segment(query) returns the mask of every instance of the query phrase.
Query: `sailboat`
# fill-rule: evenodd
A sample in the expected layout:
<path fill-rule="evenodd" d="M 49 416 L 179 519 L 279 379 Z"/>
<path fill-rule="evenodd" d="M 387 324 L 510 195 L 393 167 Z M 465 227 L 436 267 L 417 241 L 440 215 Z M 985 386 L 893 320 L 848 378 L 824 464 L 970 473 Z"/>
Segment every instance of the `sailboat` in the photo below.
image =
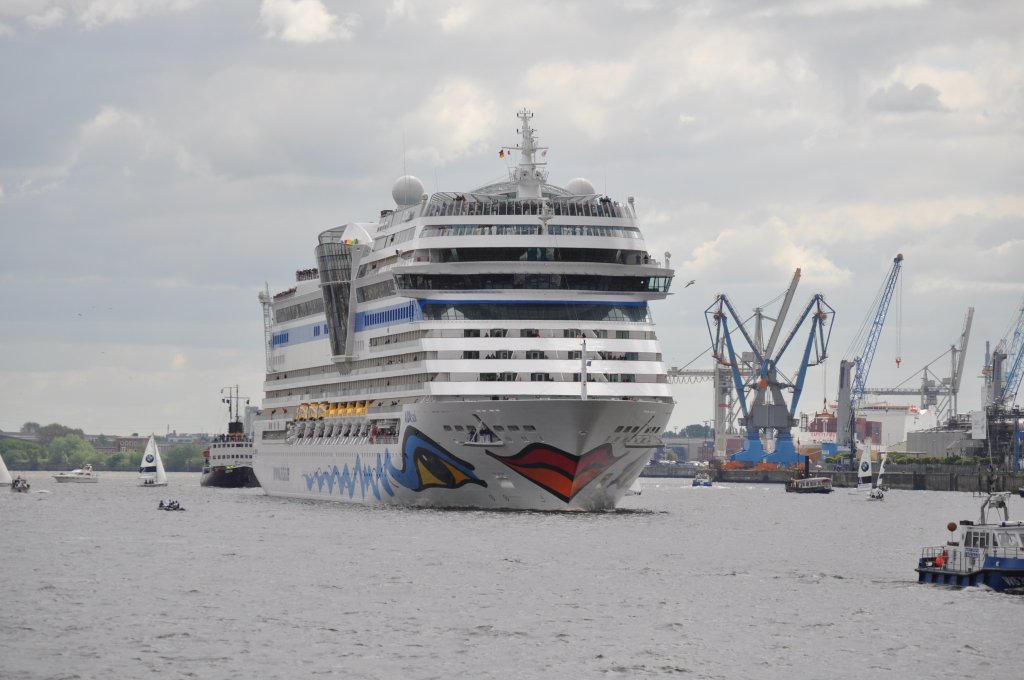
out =
<path fill-rule="evenodd" d="M 7 467 L 3 460 L 2 455 L 0 455 L 0 486 L 8 486 L 12 484 L 12 477 Z"/>
<path fill-rule="evenodd" d="M 872 486 L 871 459 L 870 446 L 865 446 L 862 451 L 858 467 L 857 474 L 858 478 L 857 491 L 862 492 L 871 490 Z"/>
<path fill-rule="evenodd" d="M 868 493 L 868 500 L 884 500 L 884 493 L 889 488 L 883 485 L 883 480 L 885 465 L 887 458 L 887 453 L 883 451 L 880 455 L 880 463 L 879 472 L 875 484 Z"/>
<path fill-rule="evenodd" d="M 146 447 L 139 470 L 141 486 L 153 487 L 160 486 L 168 486 L 167 477 L 154 436 L 151 435 Z"/>

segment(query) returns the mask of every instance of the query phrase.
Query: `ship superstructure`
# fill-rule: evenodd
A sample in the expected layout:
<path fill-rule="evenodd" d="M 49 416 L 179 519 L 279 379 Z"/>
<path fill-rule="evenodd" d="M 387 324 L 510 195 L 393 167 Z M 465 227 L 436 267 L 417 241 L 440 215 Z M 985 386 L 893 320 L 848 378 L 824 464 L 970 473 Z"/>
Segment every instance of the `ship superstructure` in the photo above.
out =
<path fill-rule="evenodd" d="M 674 272 L 647 252 L 632 198 L 623 202 L 598 194 L 586 179 L 573 179 L 563 188 L 547 183 L 546 149 L 537 146 L 531 112 L 519 111 L 521 142 L 500 152 L 520 156 L 505 181 L 462 193 L 427 193 L 417 178 L 403 175 L 392 187 L 396 208 L 382 211 L 376 222 L 350 223 L 321 233 L 316 250 L 317 267 L 298 271 L 294 285 L 274 295 L 262 292 L 267 346 L 267 376 L 263 406 L 255 422 L 255 472 L 266 494 L 372 503 L 520 509 L 604 509 L 614 507 L 631 486 L 659 442 L 674 405 L 648 302 L 666 297 Z"/>

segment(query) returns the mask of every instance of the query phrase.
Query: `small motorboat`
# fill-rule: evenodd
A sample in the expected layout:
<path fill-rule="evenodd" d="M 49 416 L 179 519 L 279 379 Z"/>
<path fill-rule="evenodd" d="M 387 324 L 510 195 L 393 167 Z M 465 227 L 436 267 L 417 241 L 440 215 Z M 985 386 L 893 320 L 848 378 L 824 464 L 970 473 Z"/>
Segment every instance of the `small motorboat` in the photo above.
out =
<path fill-rule="evenodd" d="M 698 472 L 692 480 L 692 487 L 711 487 L 713 483 L 710 476 L 707 472 Z"/>
<path fill-rule="evenodd" d="M 1010 522 L 1007 504 L 1010 492 L 990 493 L 983 503 L 978 521 L 960 520 L 961 534 L 958 541 L 952 539 L 958 525 L 951 521 L 947 526 L 952 538 L 944 545 L 923 548 L 916 570 L 919 582 L 963 587 L 972 586 L 986 587 L 996 591 L 1024 592 L 1024 522 Z M 996 512 L 996 522 L 990 522 L 987 515 Z"/>
<path fill-rule="evenodd" d="M 69 472 L 62 472 L 52 476 L 59 483 L 66 483 L 70 482 L 81 483 L 96 483 L 99 479 L 99 474 L 93 471 L 91 464 L 87 464 L 82 468 L 73 470 Z"/>
<path fill-rule="evenodd" d="M 162 499 L 159 503 L 158 508 L 159 510 L 172 511 L 183 511 L 186 509 L 180 506 L 179 502 L 175 500 L 171 500 L 165 503 Z"/>
<path fill-rule="evenodd" d="M 11 491 L 16 492 L 27 493 L 30 489 L 30 485 L 28 481 L 24 478 L 19 475 L 11 483 Z"/>

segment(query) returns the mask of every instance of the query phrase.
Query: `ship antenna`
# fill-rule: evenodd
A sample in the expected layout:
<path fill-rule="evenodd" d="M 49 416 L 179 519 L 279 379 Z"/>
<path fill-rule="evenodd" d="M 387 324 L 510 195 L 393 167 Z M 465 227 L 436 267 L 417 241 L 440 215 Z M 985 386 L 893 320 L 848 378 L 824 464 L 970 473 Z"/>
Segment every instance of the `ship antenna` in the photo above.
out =
<path fill-rule="evenodd" d="M 536 145 L 535 131 L 529 122 L 535 114 L 524 108 L 516 114 L 522 122 L 519 132 L 522 138 L 520 144 L 515 147 L 506 146 L 501 148 L 510 151 L 516 150 L 520 152 L 520 159 L 518 165 L 510 170 L 510 180 L 516 187 L 516 198 L 542 198 L 541 188 L 548 176 L 546 168 L 547 162 L 536 160 L 536 155 L 539 151 L 542 157 L 546 155 L 547 147 L 541 147 Z"/>

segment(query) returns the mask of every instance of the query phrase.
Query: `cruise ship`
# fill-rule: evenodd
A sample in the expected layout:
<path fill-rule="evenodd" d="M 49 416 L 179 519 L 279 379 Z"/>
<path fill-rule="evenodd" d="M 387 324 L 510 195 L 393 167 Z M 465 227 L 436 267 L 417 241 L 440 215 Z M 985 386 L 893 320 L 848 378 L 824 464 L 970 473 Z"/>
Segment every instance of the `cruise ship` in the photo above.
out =
<path fill-rule="evenodd" d="M 268 363 L 263 404 L 254 421 L 254 471 L 266 495 L 402 506 L 535 510 L 612 510 L 632 486 L 660 440 L 674 405 L 649 303 L 667 297 L 673 276 L 668 253 L 660 263 L 646 249 L 632 196 L 623 202 L 598 193 L 589 181 L 577 177 L 562 187 L 548 183 L 547 149 L 538 145 L 531 112 L 521 110 L 518 144 L 501 148 L 497 155 L 506 159 L 508 179 L 463 192 L 427 192 L 415 176 L 401 176 L 392 187 L 395 207 L 383 210 L 374 222 L 352 222 L 320 233 L 315 267 L 297 271 L 294 283 L 277 293 L 261 292 Z"/>

